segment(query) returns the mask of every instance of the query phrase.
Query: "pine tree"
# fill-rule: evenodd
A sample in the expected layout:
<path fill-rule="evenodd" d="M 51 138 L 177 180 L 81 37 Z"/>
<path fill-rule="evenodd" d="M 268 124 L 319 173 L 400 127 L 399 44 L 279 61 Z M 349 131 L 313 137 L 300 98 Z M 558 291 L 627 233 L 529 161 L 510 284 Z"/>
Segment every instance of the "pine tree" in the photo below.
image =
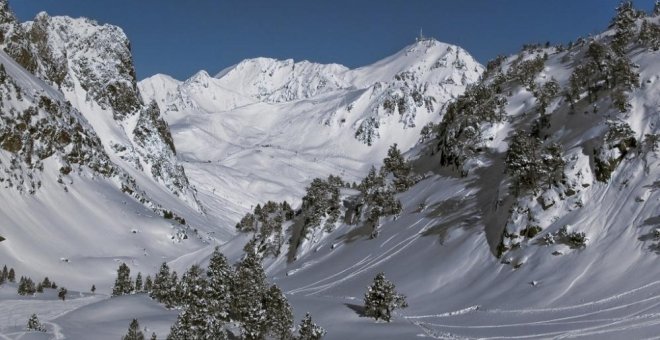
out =
<path fill-rule="evenodd" d="M 48 277 L 45 277 L 42 282 L 42 285 L 46 288 L 51 288 L 52 283 L 51 282 Z"/>
<path fill-rule="evenodd" d="M 123 335 L 122 340 L 145 340 L 145 337 L 143 333 L 140 329 L 139 323 L 138 323 L 137 319 L 133 319 L 130 324 L 129 327 L 128 332 L 124 337 Z"/>
<path fill-rule="evenodd" d="M 656 0 L 654 6 L 653 15 L 656 16 L 660 15 L 660 0 Z"/>
<path fill-rule="evenodd" d="M 193 265 L 182 277 L 180 285 L 181 289 L 181 305 L 185 308 L 171 329 L 168 339 L 225 339 L 227 335 L 223 327 L 224 321 L 217 319 L 210 309 L 211 303 L 207 300 L 208 284 L 204 277 L 202 269 L 197 265 Z"/>
<path fill-rule="evenodd" d="M 8 273 L 7 278 L 8 281 L 12 283 L 15 283 L 15 272 L 13 268 L 11 268 Z"/>
<path fill-rule="evenodd" d="M 142 292 L 143 290 L 143 285 L 142 276 L 141 272 L 138 272 L 137 276 L 136 274 L 135 287 L 135 292 Z"/>
<path fill-rule="evenodd" d="M 92 294 L 94 294 L 96 290 L 96 288 L 94 284 L 93 284 L 90 290 L 91 290 Z"/>
<path fill-rule="evenodd" d="M 387 173 L 391 173 L 394 177 L 394 185 L 397 191 L 400 192 L 406 191 L 409 187 L 413 185 L 413 181 L 411 177 L 412 168 L 409 162 L 404 159 L 396 143 L 389 148 L 387 157 L 383 161 L 383 167 L 381 170 Z"/>
<path fill-rule="evenodd" d="M 157 336 L 155 332 L 153 332 L 151 337 L 150 340 L 157 340 Z"/>
<path fill-rule="evenodd" d="M 289 339 L 291 336 L 291 329 L 293 326 L 293 314 L 292 309 L 283 293 L 276 285 L 272 285 L 265 294 L 264 301 L 264 306 L 267 318 L 266 322 L 266 326 L 268 333 L 277 339 Z"/>
<path fill-rule="evenodd" d="M 27 330 L 30 331 L 46 332 L 46 331 L 45 327 L 41 324 L 36 314 L 32 314 L 27 323 Z"/>
<path fill-rule="evenodd" d="M 266 289 L 266 276 L 257 254 L 253 252 L 248 252 L 246 257 L 242 261 L 237 264 L 236 273 L 233 283 L 231 293 L 231 318 L 242 323 L 242 334 L 245 339 L 258 339 L 263 338 L 265 329 L 264 325 L 266 317 L 264 309 L 262 305 L 263 296 Z"/>
<path fill-rule="evenodd" d="M 36 292 L 39 293 L 43 293 L 43 286 L 41 282 L 39 282 L 36 287 Z"/>
<path fill-rule="evenodd" d="M 65 301 L 67 293 L 68 293 L 67 289 L 63 287 L 61 287 L 58 292 L 58 297 L 63 301 Z"/>
<path fill-rule="evenodd" d="M 225 256 L 220 251 L 218 247 L 216 247 L 211 257 L 207 271 L 208 283 L 208 290 L 206 294 L 209 300 L 211 312 L 215 318 L 226 321 L 229 321 L 229 313 L 231 298 L 231 286 L 233 281 L 234 273 Z"/>
<path fill-rule="evenodd" d="M 181 298 L 181 288 L 179 282 L 178 275 L 176 271 L 172 271 L 169 279 L 171 286 L 170 290 L 166 297 L 165 302 L 166 307 L 171 308 L 175 307 L 180 305 L 181 301 L 180 296 Z"/>
<path fill-rule="evenodd" d="M 125 263 L 121 263 L 117 271 L 117 277 L 113 288 L 112 295 L 117 296 L 126 294 L 130 294 L 133 290 L 133 286 L 132 281 L 130 277 L 130 269 Z"/>
<path fill-rule="evenodd" d="M 173 284 L 170 279 L 170 271 L 167 263 L 163 262 L 158 273 L 155 275 L 152 288 L 151 297 L 160 302 L 164 303 L 168 299 L 170 294 L 173 287 Z"/>
<path fill-rule="evenodd" d="M 146 275 L 148 276 L 146 277 L 143 289 L 146 293 L 151 293 L 153 288 L 153 283 L 152 279 L 150 275 Z"/>
<path fill-rule="evenodd" d="M 308 312 L 303 319 L 299 327 L 299 334 L 297 339 L 302 340 L 318 340 L 322 338 L 327 332 L 321 327 L 315 324 L 312 320 L 311 316 Z"/>
<path fill-rule="evenodd" d="M 364 302 L 365 306 L 365 314 L 376 319 L 376 320 L 381 319 L 390 322 L 391 318 L 391 314 L 394 309 L 407 307 L 407 303 L 404 296 L 399 294 L 395 291 L 395 285 L 384 277 L 384 273 L 380 272 L 374 279 L 372 285 L 368 287 L 368 290 L 365 294 Z"/>
<path fill-rule="evenodd" d="M 612 49 L 619 54 L 623 54 L 625 52 L 625 48 L 635 36 L 635 20 L 637 16 L 635 9 L 634 9 L 632 1 L 622 1 L 616 10 L 618 12 L 612 21 L 611 26 L 614 27 L 616 32 L 612 41 Z"/>
<path fill-rule="evenodd" d="M 8 269 L 6 265 L 4 265 L 1 273 L 0 276 L 1 277 L 3 278 L 3 281 L 8 279 Z"/>

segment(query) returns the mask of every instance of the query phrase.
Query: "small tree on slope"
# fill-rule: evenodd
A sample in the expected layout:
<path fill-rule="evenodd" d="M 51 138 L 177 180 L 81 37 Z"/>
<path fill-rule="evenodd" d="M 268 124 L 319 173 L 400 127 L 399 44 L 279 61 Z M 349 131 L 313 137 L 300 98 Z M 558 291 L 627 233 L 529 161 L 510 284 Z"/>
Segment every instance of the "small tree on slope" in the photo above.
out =
<path fill-rule="evenodd" d="M 391 318 L 391 314 L 394 309 L 401 308 L 405 308 L 408 306 L 404 295 L 398 294 L 395 290 L 395 285 L 384 277 L 384 273 L 381 272 L 375 277 L 373 282 L 366 292 L 364 300 L 365 308 L 365 314 L 377 320 L 380 319 L 390 322 Z"/>
<path fill-rule="evenodd" d="M 325 329 L 315 324 L 312 320 L 311 316 L 308 312 L 303 319 L 300 325 L 298 333 L 298 340 L 318 340 L 322 338 L 326 333 Z"/>
<path fill-rule="evenodd" d="M 231 297 L 230 291 L 234 276 L 234 273 L 227 260 L 217 247 L 211 257 L 207 272 L 208 281 L 207 290 L 207 296 L 210 305 L 209 309 L 216 319 L 227 321 L 229 320 L 229 313 Z"/>
<path fill-rule="evenodd" d="M 123 338 L 122 336 L 122 340 L 145 340 L 145 337 L 143 333 L 140 329 L 139 322 L 135 319 L 133 319 L 130 324 L 129 327 L 128 332 Z"/>
<path fill-rule="evenodd" d="M 130 277 L 130 269 L 125 263 L 121 263 L 117 271 L 117 277 L 113 288 L 112 295 L 117 296 L 126 294 L 130 294 L 133 290 L 133 285 L 132 281 Z"/>
<path fill-rule="evenodd" d="M 36 314 L 32 314 L 30 318 L 27 323 L 27 330 L 30 331 L 46 332 L 46 330 L 44 326 L 40 323 Z"/>

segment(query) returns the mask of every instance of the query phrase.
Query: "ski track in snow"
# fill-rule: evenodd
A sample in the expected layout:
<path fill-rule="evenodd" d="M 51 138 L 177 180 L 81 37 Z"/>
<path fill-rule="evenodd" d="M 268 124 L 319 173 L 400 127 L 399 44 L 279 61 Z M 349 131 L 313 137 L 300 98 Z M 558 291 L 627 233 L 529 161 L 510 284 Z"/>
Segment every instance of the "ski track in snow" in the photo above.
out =
<path fill-rule="evenodd" d="M 309 292 L 305 295 L 309 296 L 317 294 L 327 290 L 355 277 L 360 274 L 388 260 L 414 243 L 434 221 L 428 221 L 420 231 L 406 238 L 374 257 L 370 255 L 366 257 L 354 265 L 330 276 L 305 286 L 288 291 L 289 294 L 296 294 L 304 292 Z M 320 283 L 330 280 L 346 272 L 351 270 L 356 267 L 360 267 L 349 273 L 340 279 L 329 282 L 325 284 Z M 424 220 L 420 219 L 410 227 L 417 225 Z"/>
<path fill-rule="evenodd" d="M 86 305 L 100 301 L 105 298 L 101 296 L 92 296 L 88 297 L 71 299 L 65 301 L 55 300 L 5 300 L 0 303 L 0 335 L 5 339 L 12 339 L 8 335 L 25 333 L 3 333 L 9 329 L 22 329 L 31 315 L 35 312 L 42 323 L 52 326 L 55 339 L 63 339 L 65 338 L 61 331 L 61 327 L 55 323 L 51 321 Z"/>
<path fill-rule="evenodd" d="M 651 327 L 660 325 L 660 296 L 654 291 L 645 291 L 658 285 L 660 281 L 656 281 L 634 289 L 599 300 L 571 306 L 553 308 L 508 310 L 496 309 L 489 310 L 477 305 L 454 311 L 432 315 L 421 315 L 403 316 L 423 331 L 427 335 L 434 338 L 445 339 L 450 338 L 454 339 L 471 338 L 474 332 L 478 333 L 480 339 L 494 339 L 505 338 L 509 339 L 532 338 L 559 338 L 592 337 L 605 336 L 612 337 L 615 332 L 622 332 Z M 444 318 L 450 320 L 469 314 L 474 315 L 469 319 L 456 320 L 457 324 L 415 321 L 420 319 Z M 528 318 L 527 322 L 497 322 L 497 320 L 511 320 L 510 316 L 504 314 L 518 314 L 517 320 Z M 549 328 L 547 332 L 537 333 L 532 331 L 541 327 Z M 646 296 L 652 296 L 639 299 L 632 298 L 636 294 Z M 616 302 L 622 302 L 609 307 L 601 305 Z M 501 335 L 483 336 L 483 334 L 493 334 L 502 331 Z M 592 317 L 606 314 L 612 315 L 598 318 Z M 580 311 L 580 309 L 596 309 L 588 311 Z M 482 320 L 490 320 L 490 325 Z M 620 301 L 629 297 L 629 301 Z M 565 312 L 575 312 L 568 315 Z M 657 312 L 648 312 L 655 309 Z"/>

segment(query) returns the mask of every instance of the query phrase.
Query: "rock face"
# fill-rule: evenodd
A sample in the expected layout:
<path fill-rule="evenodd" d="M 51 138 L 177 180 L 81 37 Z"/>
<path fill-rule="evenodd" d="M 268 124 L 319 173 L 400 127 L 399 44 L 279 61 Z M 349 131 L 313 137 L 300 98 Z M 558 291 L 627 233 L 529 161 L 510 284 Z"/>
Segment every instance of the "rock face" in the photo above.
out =
<path fill-rule="evenodd" d="M 62 92 L 64 99 L 88 120 L 90 128 L 94 129 L 102 147 L 119 166 L 129 166 L 135 170 L 143 171 L 174 194 L 200 209 L 193 189 L 176 157 L 174 144 L 167 124 L 161 117 L 157 106 L 144 104 L 139 92 L 128 39 L 120 28 L 110 25 L 101 25 L 89 19 L 75 19 L 67 17 L 52 17 L 42 12 L 33 21 L 19 24 L 4 0 L 0 4 L 0 45 L 5 52 L 27 70 Z"/>

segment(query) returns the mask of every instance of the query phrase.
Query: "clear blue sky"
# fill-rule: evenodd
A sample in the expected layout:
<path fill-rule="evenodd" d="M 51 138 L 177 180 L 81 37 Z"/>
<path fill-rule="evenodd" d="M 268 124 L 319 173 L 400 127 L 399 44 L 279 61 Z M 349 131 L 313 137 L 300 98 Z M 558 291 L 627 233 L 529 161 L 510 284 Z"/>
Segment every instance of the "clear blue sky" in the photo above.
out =
<path fill-rule="evenodd" d="M 22 21 L 29 20 L 42 10 L 54 15 L 83 16 L 122 27 L 131 40 L 138 77 L 142 79 L 157 73 L 166 73 L 183 80 L 201 69 L 214 73 L 247 58 L 262 56 L 329 63 L 334 62 L 351 67 L 363 66 L 394 53 L 413 41 L 421 27 L 427 36 L 462 46 L 483 63 L 500 54 L 510 54 L 518 51 L 522 44 L 533 42 L 565 42 L 605 29 L 619 0 L 324 0 L 19 0 L 10 0 L 10 5 Z M 637 0 L 634 5 L 645 10 L 652 8 L 653 0 Z"/>

